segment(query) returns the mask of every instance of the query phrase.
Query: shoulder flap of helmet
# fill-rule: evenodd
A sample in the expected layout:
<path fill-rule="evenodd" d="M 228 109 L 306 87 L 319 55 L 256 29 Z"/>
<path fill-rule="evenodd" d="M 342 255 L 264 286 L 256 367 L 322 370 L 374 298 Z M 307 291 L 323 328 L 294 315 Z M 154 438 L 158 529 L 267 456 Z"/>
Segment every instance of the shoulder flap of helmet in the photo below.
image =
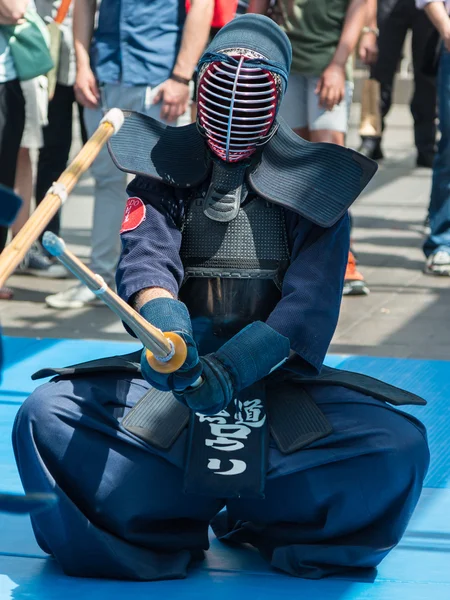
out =
<path fill-rule="evenodd" d="M 126 172 L 145 176 L 179 188 L 188 188 L 201 184 L 207 177 L 211 168 L 210 161 L 204 140 L 199 133 L 195 124 L 181 127 L 170 127 L 146 115 L 132 111 L 124 111 L 125 118 L 121 129 L 108 141 L 108 148 L 113 161 L 119 169 Z"/>
<path fill-rule="evenodd" d="M 367 185 L 375 173 L 378 167 L 377 163 L 353 150 L 330 143 L 311 143 L 296 135 L 282 118 L 278 118 L 279 127 L 276 134 L 264 148 L 260 160 L 248 175 L 248 184 L 258 195 L 267 200 L 280 205 L 297 213 L 321 227 L 330 227 L 341 218 Z"/>

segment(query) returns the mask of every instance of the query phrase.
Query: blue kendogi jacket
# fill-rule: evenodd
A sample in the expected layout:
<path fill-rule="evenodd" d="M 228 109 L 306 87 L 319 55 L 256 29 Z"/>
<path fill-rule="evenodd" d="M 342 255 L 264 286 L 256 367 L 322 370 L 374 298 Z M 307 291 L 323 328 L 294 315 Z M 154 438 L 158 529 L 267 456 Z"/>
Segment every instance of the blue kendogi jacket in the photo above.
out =
<path fill-rule="evenodd" d="M 348 257 L 350 233 L 349 217 L 347 213 L 330 228 L 322 228 L 286 208 L 284 212 L 290 256 L 290 264 L 285 274 L 282 286 L 282 297 L 266 321 L 272 328 L 289 339 L 291 347 L 301 360 L 297 364 L 305 375 L 316 375 L 320 370 L 338 321 L 344 277 Z M 118 293 L 127 302 L 132 301 L 134 294 L 145 288 L 156 287 L 164 288 L 177 297 L 184 275 L 180 254 L 182 235 L 181 229 L 188 192 L 139 175 L 132 181 L 127 190 L 130 196 L 139 197 L 145 203 L 145 219 L 135 228 L 121 234 L 122 250 L 116 277 Z"/>

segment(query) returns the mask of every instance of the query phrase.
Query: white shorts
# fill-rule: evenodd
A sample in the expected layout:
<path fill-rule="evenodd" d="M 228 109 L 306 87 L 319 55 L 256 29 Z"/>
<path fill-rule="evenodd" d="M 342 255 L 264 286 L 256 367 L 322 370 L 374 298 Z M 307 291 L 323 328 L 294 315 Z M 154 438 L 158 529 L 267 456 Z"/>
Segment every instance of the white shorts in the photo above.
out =
<path fill-rule="evenodd" d="M 354 82 L 345 81 L 345 98 L 329 112 L 319 106 L 319 96 L 314 92 L 320 77 L 292 73 L 289 78 L 288 87 L 280 108 L 280 114 L 292 129 L 305 128 L 312 130 L 328 130 L 346 133 L 348 128 L 349 114 L 353 94 Z"/>
<path fill-rule="evenodd" d="M 21 148 L 38 149 L 43 146 L 43 136 L 42 129 L 48 122 L 48 85 L 46 76 L 41 76 L 34 79 L 20 82 L 25 101 L 25 124 L 21 142 Z"/>

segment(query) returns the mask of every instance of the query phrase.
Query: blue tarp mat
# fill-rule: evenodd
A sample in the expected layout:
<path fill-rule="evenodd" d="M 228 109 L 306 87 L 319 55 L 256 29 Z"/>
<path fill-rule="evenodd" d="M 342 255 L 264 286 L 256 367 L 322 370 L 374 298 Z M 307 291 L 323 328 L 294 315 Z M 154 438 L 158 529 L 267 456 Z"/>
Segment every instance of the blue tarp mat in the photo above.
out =
<path fill-rule="evenodd" d="M 450 412 L 450 362 L 333 355 L 327 358 L 328 365 L 365 373 L 405 388 L 425 397 L 429 403 L 426 408 L 415 408 L 410 411 L 424 421 L 428 428 L 432 457 L 431 467 L 419 505 L 402 542 L 385 560 L 376 573 L 368 574 L 366 579 L 348 577 L 314 582 L 292 578 L 271 570 L 252 548 L 229 548 L 212 539 L 211 549 L 205 562 L 194 569 L 187 580 L 145 583 L 116 582 L 75 579 L 64 576 L 54 561 L 46 557 L 34 540 L 28 517 L 0 515 L 0 600 L 14 599 L 55 600 L 65 599 L 102 600 L 162 598 L 174 600 L 180 596 L 203 599 L 214 595 L 215 600 L 244 599 L 271 600 L 274 596 L 291 599 L 316 597 L 321 600 L 450 600 L 450 454 L 449 450 Z M 0 490 L 18 492 L 22 489 L 14 463 L 10 441 L 12 423 L 20 404 L 36 385 L 30 378 L 31 373 L 46 366 L 60 366 L 98 357 L 130 352 L 139 346 L 131 343 L 67 340 L 39 340 L 8 337 L 5 342 L 6 367 L 0 390 Z"/>

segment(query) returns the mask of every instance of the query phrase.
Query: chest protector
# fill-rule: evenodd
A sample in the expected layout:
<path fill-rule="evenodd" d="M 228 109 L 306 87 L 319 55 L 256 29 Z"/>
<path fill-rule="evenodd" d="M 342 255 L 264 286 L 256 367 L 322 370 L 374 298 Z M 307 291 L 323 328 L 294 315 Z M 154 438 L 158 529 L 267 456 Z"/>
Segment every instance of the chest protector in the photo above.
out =
<path fill-rule="evenodd" d="M 289 251 L 283 208 L 256 197 L 249 199 L 240 207 L 236 217 L 228 222 L 215 221 L 204 214 L 204 198 L 198 197 L 189 203 L 182 233 L 182 243 L 180 254 L 185 271 L 185 278 L 179 294 L 180 298 L 188 307 L 193 323 L 195 337 L 201 352 L 208 352 L 255 320 L 265 320 L 281 298 L 281 286 L 289 261 Z"/>

